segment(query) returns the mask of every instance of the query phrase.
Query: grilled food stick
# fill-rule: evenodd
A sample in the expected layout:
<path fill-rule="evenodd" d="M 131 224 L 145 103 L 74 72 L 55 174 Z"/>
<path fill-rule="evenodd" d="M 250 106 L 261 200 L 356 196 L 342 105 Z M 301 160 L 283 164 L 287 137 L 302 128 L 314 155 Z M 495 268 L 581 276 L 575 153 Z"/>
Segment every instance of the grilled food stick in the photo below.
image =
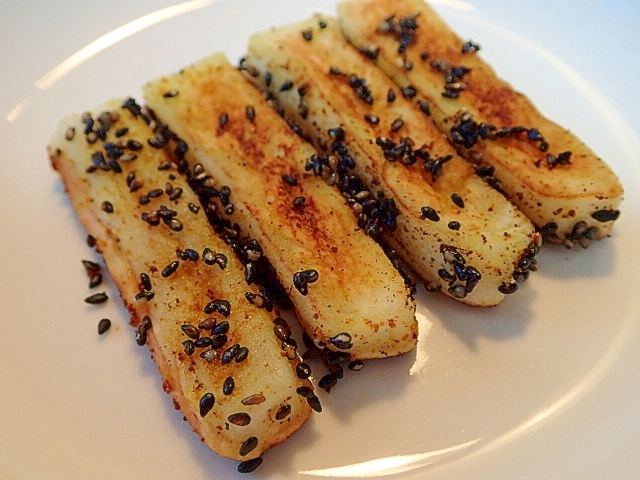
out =
<path fill-rule="evenodd" d="M 417 335 L 415 303 L 403 278 L 377 244 L 360 231 L 343 198 L 323 181 L 304 171 L 305 160 L 316 153 L 313 148 L 289 130 L 285 122 L 269 107 L 259 91 L 250 85 L 220 52 L 205 58 L 175 74 L 152 81 L 142 89 L 147 103 L 160 120 L 190 146 L 187 155 L 192 168 L 202 165 L 216 183 L 218 190 L 228 186 L 229 196 L 219 208 L 244 234 L 257 241 L 289 296 L 302 325 L 316 345 L 349 354 L 352 359 L 378 358 L 402 354 L 414 349 Z"/>
<path fill-rule="evenodd" d="M 242 263 L 236 259 L 230 247 L 214 233 L 183 177 L 169 165 L 165 154 L 134 101 L 113 100 L 93 112 L 64 118 L 49 145 L 48 151 L 53 166 L 61 176 L 72 204 L 81 222 L 93 237 L 129 311 L 139 345 L 147 343 L 164 381 L 163 386 L 207 445 L 220 455 L 239 460 L 252 460 L 254 465 L 265 450 L 287 438 L 303 424 L 310 414 L 309 402 L 295 391 L 299 388 L 312 389 L 309 381 L 298 378 L 294 370 L 300 360 L 283 357 L 280 339 L 274 333 L 274 315 L 249 303 L 244 292 L 258 292 L 245 282 Z M 208 250 L 215 252 L 218 264 L 207 260 Z"/>
<path fill-rule="evenodd" d="M 258 33 L 251 38 L 247 57 L 242 65 L 250 79 L 273 95 L 286 116 L 302 134 L 312 139 L 324 154 L 322 161 L 311 162 L 310 169 L 330 171 L 329 180 L 338 184 L 345 195 L 352 199 L 358 198 L 354 173 L 373 190 L 377 199 L 382 194 L 387 201 L 375 213 L 365 205 L 360 216 L 361 224 L 400 253 L 411 267 L 434 288 L 439 288 L 446 294 L 471 305 L 494 306 L 517 288 L 517 281 L 526 277 L 535 264 L 534 256 L 538 249 L 539 237 L 530 221 L 500 194 L 488 186 L 452 148 L 443 136 L 410 99 L 411 92 L 402 92 L 372 63 L 366 60 L 342 38 L 336 20 L 326 16 L 318 16 L 307 21 Z"/>
<path fill-rule="evenodd" d="M 340 4 L 338 9 L 341 26 L 347 39 L 359 48 L 375 51 L 375 63 L 402 87 L 417 89 L 419 98 L 428 104 L 433 120 L 465 157 L 473 163 L 481 174 L 486 175 L 539 227 L 547 239 L 570 246 L 578 243 L 586 247 L 591 240 L 608 236 L 618 215 L 623 189 L 616 175 L 594 152 L 570 131 L 542 115 L 528 98 L 499 77 L 477 52 L 480 47 L 472 42 L 462 40 L 431 7 L 421 0 L 352 0 Z"/>

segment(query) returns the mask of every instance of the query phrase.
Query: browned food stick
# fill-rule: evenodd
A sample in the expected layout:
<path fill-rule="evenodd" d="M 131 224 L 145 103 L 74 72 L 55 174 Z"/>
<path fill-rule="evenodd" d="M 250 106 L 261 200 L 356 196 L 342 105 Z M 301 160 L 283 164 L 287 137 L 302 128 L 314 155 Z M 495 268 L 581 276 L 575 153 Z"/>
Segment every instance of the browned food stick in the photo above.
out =
<path fill-rule="evenodd" d="M 590 241 L 608 236 L 619 213 L 623 189 L 615 173 L 581 140 L 569 130 L 545 117 L 528 98 L 499 77 L 477 52 L 480 47 L 475 43 L 462 40 L 424 0 L 350 0 L 338 5 L 341 27 L 347 39 L 357 47 L 375 53 L 374 63 L 380 67 L 401 87 L 415 89 L 428 107 L 433 121 L 480 173 L 486 176 L 514 202 L 541 230 L 547 239 L 571 246 L 578 243 L 586 247 Z"/>
<path fill-rule="evenodd" d="M 361 225 L 371 229 L 402 255 L 408 264 L 433 288 L 470 305 L 495 306 L 535 269 L 535 257 L 539 244 L 539 237 L 530 221 L 502 195 L 490 188 L 457 153 L 411 98 L 414 93 L 401 90 L 377 67 L 344 41 L 335 19 L 325 16 L 319 16 L 306 21 L 252 35 L 247 56 L 242 66 L 250 79 L 274 97 L 282 111 L 302 133 L 313 140 L 323 154 L 308 166 L 314 171 L 329 171 L 329 181 L 338 185 L 348 198 L 357 198 L 358 194 L 353 188 L 357 176 L 377 195 L 386 197 L 387 212 L 360 212 Z"/>
<path fill-rule="evenodd" d="M 308 419 L 311 409 L 308 399 L 297 393 L 298 388 L 319 409 L 309 381 L 296 375 L 297 358 L 287 358 L 282 349 L 283 335 L 277 336 L 275 314 L 256 307 L 245 298 L 245 292 L 256 294 L 257 290 L 245 282 L 243 266 L 226 243 L 214 234 L 186 181 L 171 164 L 140 109 L 133 101 L 112 100 L 95 111 L 63 119 L 48 147 L 51 162 L 62 178 L 73 207 L 85 228 L 96 240 L 96 247 L 101 253 L 129 311 L 139 345 L 147 343 L 164 381 L 163 386 L 207 445 L 220 455 L 239 460 L 253 460 L 245 466 L 254 466 L 265 451 L 293 434 Z"/>
<path fill-rule="evenodd" d="M 150 82 L 143 89 L 147 104 L 163 122 L 189 146 L 186 156 L 192 168 L 204 168 L 221 192 L 224 187 L 227 193 L 219 208 L 222 216 L 239 225 L 241 232 L 257 240 L 289 296 L 302 325 L 316 345 L 347 354 L 353 359 L 379 358 L 402 354 L 414 349 L 417 335 L 414 301 L 402 277 L 378 245 L 360 230 L 343 197 L 322 180 L 304 171 L 305 163 L 316 151 L 291 131 L 264 99 L 220 53 L 203 59 L 177 73 Z"/>

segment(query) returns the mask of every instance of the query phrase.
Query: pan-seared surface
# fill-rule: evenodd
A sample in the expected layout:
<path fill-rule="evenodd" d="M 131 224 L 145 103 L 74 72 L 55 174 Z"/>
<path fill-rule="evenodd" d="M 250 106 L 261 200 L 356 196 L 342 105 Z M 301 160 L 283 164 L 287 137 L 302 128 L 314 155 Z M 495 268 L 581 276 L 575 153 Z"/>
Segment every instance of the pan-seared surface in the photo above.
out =
<path fill-rule="evenodd" d="M 347 39 L 359 48 L 376 49 L 375 63 L 402 87 L 413 86 L 418 92 L 417 97 L 428 103 L 432 119 L 462 153 L 503 190 L 509 197 L 543 232 L 549 240 L 572 245 L 576 242 L 586 246 L 589 241 L 608 235 L 618 215 L 623 189 L 616 175 L 594 152 L 570 131 L 542 115 L 527 97 L 498 77 L 496 73 L 481 57 L 478 45 L 461 39 L 430 6 L 421 0 L 352 0 L 338 6 L 341 27 Z"/>
<path fill-rule="evenodd" d="M 241 232 L 257 240 L 290 297 L 302 325 L 315 343 L 350 354 L 352 359 L 375 358 L 397 355 L 412 350 L 416 341 L 415 304 L 403 279 L 379 246 L 360 230 L 343 197 L 322 180 L 303 170 L 305 163 L 316 151 L 291 131 L 287 125 L 222 54 L 214 54 L 175 74 L 153 81 L 143 88 L 146 101 L 158 117 L 189 145 L 187 156 L 192 166 L 199 162 L 210 175 L 218 188 L 229 186 L 231 210 L 223 215 L 239 225 Z M 177 92 L 173 97 L 165 93 Z"/>
<path fill-rule="evenodd" d="M 96 248 L 100 251 L 129 311 L 139 345 L 147 343 L 164 380 L 164 387 L 207 445 L 219 454 L 233 459 L 246 460 L 258 457 L 268 448 L 284 440 L 299 428 L 311 413 L 308 401 L 295 392 L 298 387 L 311 387 L 310 383 L 297 377 L 295 370 L 298 359 L 288 360 L 274 331 L 274 315 L 249 303 L 244 293 L 258 291 L 245 283 L 243 266 L 226 243 L 214 234 L 185 179 L 167 163 L 167 156 L 135 103 L 113 100 L 92 113 L 71 116 L 63 120 L 48 147 L 52 164 L 61 176 L 75 211 L 88 232 L 96 239 Z M 218 254 L 219 264 L 204 260 L 206 248 Z M 200 325 L 208 318 L 209 325 Z"/>
<path fill-rule="evenodd" d="M 319 16 L 307 21 L 254 34 L 250 41 L 249 52 L 243 65 L 249 79 L 273 95 L 284 112 L 328 157 L 350 158 L 354 163 L 354 169 L 346 168 L 343 177 L 355 173 L 375 192 L 384 194 L 393 201 L 397 214 L 385 218 L 380 233 L 384 241 L 398 251 L 412 268 L 434 288 L 471 305 L 491 306 L 500 302 L 505 294 L 515 290 L 517 281 L 527 276 L 540 240 L 529 220 L 508 201 L 477 176 L 469 164 L 457 155 L 445 138 L 411 99 L 411 92 L 403 92 L 378 68 L 344 40 L 334 18 Z"/>

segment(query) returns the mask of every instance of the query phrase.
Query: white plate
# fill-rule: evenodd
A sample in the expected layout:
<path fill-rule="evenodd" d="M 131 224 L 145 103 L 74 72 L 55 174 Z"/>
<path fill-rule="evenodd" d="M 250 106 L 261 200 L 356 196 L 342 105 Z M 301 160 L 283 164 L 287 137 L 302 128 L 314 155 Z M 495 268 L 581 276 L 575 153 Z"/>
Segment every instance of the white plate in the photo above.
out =
<path fill-rule="evenodd" d="M 476 41 L 500 73 L 535 100 L 543 111 L 582 136 L 621 175 L 627 194 L 613 237 L 584 250 L 547 247 L 540 253 L 539 270 L 523 288 L 494 310 L 469 309 L 437 295 L 420 293 L 420 349 L 404 358 L 368 363 L 363 372 L 351 373 L 322 401 L 325 408 L 289 441 L 267 453 L 255 479 L 399 477 L 405 479 L 636 479 L 640 470 L 640 302 L 637 290 L 640 174 L 638 126 L 640 63 L 637 56 L 640 11 L 637 2 L 522 0 L 495 4 L 490 0 L 452 0 L 436 6 L 463 36 Z M 72 111 L 86 111 L 113 96 L 139 95 L 139 85 L 159 75 L 171 72 L 215 50 L 223 49 L 234 62 L 242 55 L 249 32 L 303 18 L 316 11 L 334 12 L 334 1 L 192 1 L 169 7 L 171 1 L 41 2 L 3 2 L 0 6 L 0 92 L 0 296 L 0 477 L 4 479 L 220 479 L 235 476 L 236 463 L 217 457 L 198 440 L 161 388 L 161 381 L 146 349 L 136 347 L 125 310 L 115 301 L 96 308 L 82 302 L 88 291 L 80 259 L 94 258 L 43 148 L 60 117 Z M 101 317 L 111 317 L 115 326 L 100 338 L 95 328 Z"/>

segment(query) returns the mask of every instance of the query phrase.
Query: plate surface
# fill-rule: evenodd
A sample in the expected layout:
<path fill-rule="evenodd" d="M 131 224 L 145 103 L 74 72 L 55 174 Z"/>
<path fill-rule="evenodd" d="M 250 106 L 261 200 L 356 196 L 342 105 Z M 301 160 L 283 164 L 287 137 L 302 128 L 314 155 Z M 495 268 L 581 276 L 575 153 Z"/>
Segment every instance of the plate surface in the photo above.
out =
<path fill-rule="evenodd" d="M 351 372 L 323 401 L 324 409 L 288 442 L 269 451 L 254 478 L 544 479 L 637 479 L 640 460 L 640 300 L 635 283 L 640 262 L 637 240 L 640 236 L 639 90 L 633 86 L 640 74 L 637 52 L 640 11 L 637 2 L 521 0 L 498 4 L 489 0 L 441 0 L 434 5 L 462 36 L 480 42 L 483 54 L 500 74 L 533 99 L 544 113 L 576 132 L 619 173 L 627 192 L 621 217 L 611 238 L 583 250 L 546 246 L 539 256 L 539 270 L 520 291 L 492 310 L 470 309 L 438 295 L 419 292 L 420 341 L 417 351 L 402 358 L 368 363 L 362 372 Z M 85 244 L 85 235 L 45 154 L 45 146 L 61 116 L 90 109 L 115 96 L 140 96 L 139 88 L 145 81 L 178 69 L 215 50 L 224 50 L 234 62 L 242 55 L 250 32 L 305 18 L 315 12 L 334 13 L 336 2 L 289 0 L 194 0 L 178 4 L 165 0 L 118 2 L 2 2 L 0 9 L 1 78 L 0 115 L 0 299 L 0 477 L 7 480 L 56 479 L 221 479 L 235 476 L 236 463 L 218 457 L 200 442 L 162 391 L 160 379 L 146 349 L 136 347 L 125 310 L 115 300 L 99 307 L 86 305 L 87 287 L 80 259 L 99 259 Z M 106 335 L 97 336 L 98 319 L 110 317 L 114 325 Z M 116 295 L 112 283 L 104 288 Z"/>

